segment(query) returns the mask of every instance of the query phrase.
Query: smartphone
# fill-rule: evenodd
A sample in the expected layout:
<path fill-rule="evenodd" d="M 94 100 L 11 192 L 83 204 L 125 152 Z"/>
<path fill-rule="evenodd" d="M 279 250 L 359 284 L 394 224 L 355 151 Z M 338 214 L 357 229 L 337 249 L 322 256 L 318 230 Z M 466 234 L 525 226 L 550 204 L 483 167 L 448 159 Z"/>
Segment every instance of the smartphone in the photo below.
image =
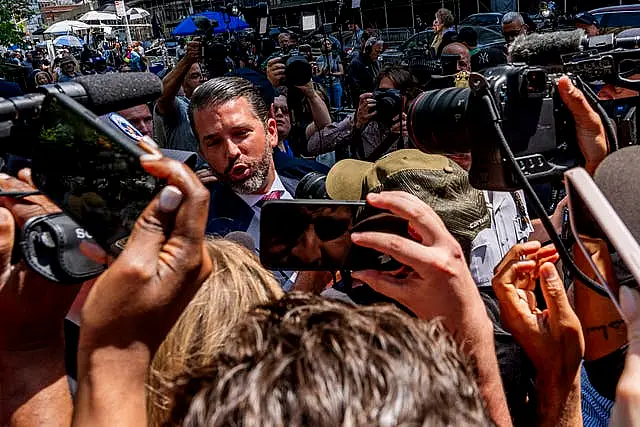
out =
<path fill-rule="evenodd" d="M 605 272 L 600 271 L 590 256 L 585 239 L 587 237 L 605 240 L 609 247 L 612 258 L 614 271 L 619 285 L 636 287 L 640 280 L 640 246 L 624 223 L 588 173 L 583 168 L 576 168 L 565 172 L 565 185 L 567 190 L 571 230 L 579 247 L 595 273 L 597 280 L 602 284 L 617 308 L 621 312 L 619 301 L 619 287 L 614 287 L 607 283 Z"/>
<path fill-rule="evenodd" d="M 391 233 L 410 238 L 408 221 L 391 214 L 370 207 L 363 201 L 295 200 L 279 200 L 265 203 L 261 211 L 260 259 L 263 265 L 271 270 L 321 270 L 338 271 L 372 269 L 391 271 L 399 269 L 403 266 L 393 258 L 374 250 L 351 244 L 351 232 L 377 231 Z"/>
<path fill-rule="evenodd" d="M 114 255 L 120 252 L 138 217 L 161 187 L 158 181 L 142 169 L 139 157 L 149 152 L 140 146 L 142 142 L 129 139 L 118 130 L 103 122 L 93 113 L 71 98 L 62 94 L 49 94 L 45 99 L 42 106 L 40 127 L 32 161 L 32 178 L 37 188 L 86 229 L 89 233 L 105 250 Z"/>

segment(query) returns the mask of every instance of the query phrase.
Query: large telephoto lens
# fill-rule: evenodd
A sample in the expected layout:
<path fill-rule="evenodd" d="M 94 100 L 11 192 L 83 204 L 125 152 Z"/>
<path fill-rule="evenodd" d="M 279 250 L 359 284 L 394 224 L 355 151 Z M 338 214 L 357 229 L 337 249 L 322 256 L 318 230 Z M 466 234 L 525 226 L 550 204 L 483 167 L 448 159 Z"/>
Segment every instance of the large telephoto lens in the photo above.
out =
<path fill-rule="evenodd" d="M 468 117 L 467 110 L 470 88 L 448 88 L 447 89 L 427 91 L 419 95 L 410 106 L 407 113 L 407 128 L 409 136 L 417 147 L 425 152 L 440 153 L 462 153 L 471 151 L 471 138 L 469 130 L 469 121 L 472 119 Z"/>

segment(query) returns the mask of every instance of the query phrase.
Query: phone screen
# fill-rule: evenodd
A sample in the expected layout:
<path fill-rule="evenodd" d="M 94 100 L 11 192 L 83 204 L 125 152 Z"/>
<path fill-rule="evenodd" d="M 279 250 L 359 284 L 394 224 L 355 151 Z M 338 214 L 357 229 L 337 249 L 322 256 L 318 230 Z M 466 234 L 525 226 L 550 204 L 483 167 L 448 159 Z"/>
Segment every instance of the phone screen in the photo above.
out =
<path fill-rule="evenodd" d="M 120 135 L 118 131 L 99 121 L 97 117 L 72 99 L 63 95 L 50 95 L 45 100 L 41 114 L 42 123 L 32 164 L 32 177 L 35 184 L 40 190 L 85 228 L 103 248 L 113 254 L 119 253 L 125 238 L 129 235 L 137 218 L 160 188 L 157 180 L 142 169 L 138 157 L 146 151 Z"/>
<path fill-rule="evenodd" d="M 390 214 L 372 210 L 364 201 L 283 200 L 268 202 L 262 207 L 261 218 L 260 256 L 263 265 L 273 270 L 360 270 L 364 269 L 395 270 L 402 266 L 392 258 L 373 250 L 353 245 L 351 241 L 351 233 L 358 231 L 377 231 L 398 234 L 409 238 L 408 221 Z"/>

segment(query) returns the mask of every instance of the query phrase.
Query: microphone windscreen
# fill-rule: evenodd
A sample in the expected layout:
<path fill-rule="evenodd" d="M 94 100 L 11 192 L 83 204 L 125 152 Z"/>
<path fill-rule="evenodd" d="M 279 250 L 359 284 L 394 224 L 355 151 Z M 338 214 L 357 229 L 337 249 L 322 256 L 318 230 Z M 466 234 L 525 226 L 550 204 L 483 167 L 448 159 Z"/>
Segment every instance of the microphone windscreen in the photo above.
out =
<path fill-rule="evenodd" d="M 147 72 L 136 72 L 134 73 L 113 73 L 89 75 L 77 77 L 74 81 L 82 86 L 85 90 L 90 103 L 89 107 L 95 114 L 100 115 L 129 108 L 134 106 L 151 102 L 159 98 L 162 92 L 162 82 L 155 74 Z"/>
<path fill-rule="evenodd" d="M 234 231 L 227 234 L 224 238 L 239 244 L 243 246 L 252 252 L 256 253 L 256 246 L 255 241 L 249 233 L 240 231 Z"/>
<path fill-rule="evenodd" d="M 511 62 L 523 62 L 529 65 L 549 66 L 552 65 L 562 65 L 561 55 L 578 52 L 584 35 L 584 31 L 579 29 L 572 31 L 560 31 L 548 33 L 536 33 L 525 35 L 521 35 L 516 38 L 509 49 L 510 58 Z"/>
<path fill-rule="evenodd" d="M 619 150 L 606 157 L 598 167 L 593 177 L 596 184 L 611 204 L 620 218 L 630 230 L 636 240 L 640 243 L 640 200 L 637 189 L 640 178 L 640 170 L 638 166 L 640 162 L 640 146 L 630 146 Z"/>

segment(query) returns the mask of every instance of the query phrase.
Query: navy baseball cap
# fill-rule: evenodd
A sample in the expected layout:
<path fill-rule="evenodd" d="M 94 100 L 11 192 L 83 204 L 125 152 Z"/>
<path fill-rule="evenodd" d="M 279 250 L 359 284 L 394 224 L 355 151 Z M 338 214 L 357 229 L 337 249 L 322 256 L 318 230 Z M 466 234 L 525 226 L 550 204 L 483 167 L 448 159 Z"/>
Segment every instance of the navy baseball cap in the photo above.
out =
<path fill-rule="evenodd" d="M 599 28 L 599 22 L 595 16 L 590 13 L 586 12 L 582 13 L 578 14 L 575 19 L 577 24 L 579 22 L 588 25 L 594 25 Z"/>

